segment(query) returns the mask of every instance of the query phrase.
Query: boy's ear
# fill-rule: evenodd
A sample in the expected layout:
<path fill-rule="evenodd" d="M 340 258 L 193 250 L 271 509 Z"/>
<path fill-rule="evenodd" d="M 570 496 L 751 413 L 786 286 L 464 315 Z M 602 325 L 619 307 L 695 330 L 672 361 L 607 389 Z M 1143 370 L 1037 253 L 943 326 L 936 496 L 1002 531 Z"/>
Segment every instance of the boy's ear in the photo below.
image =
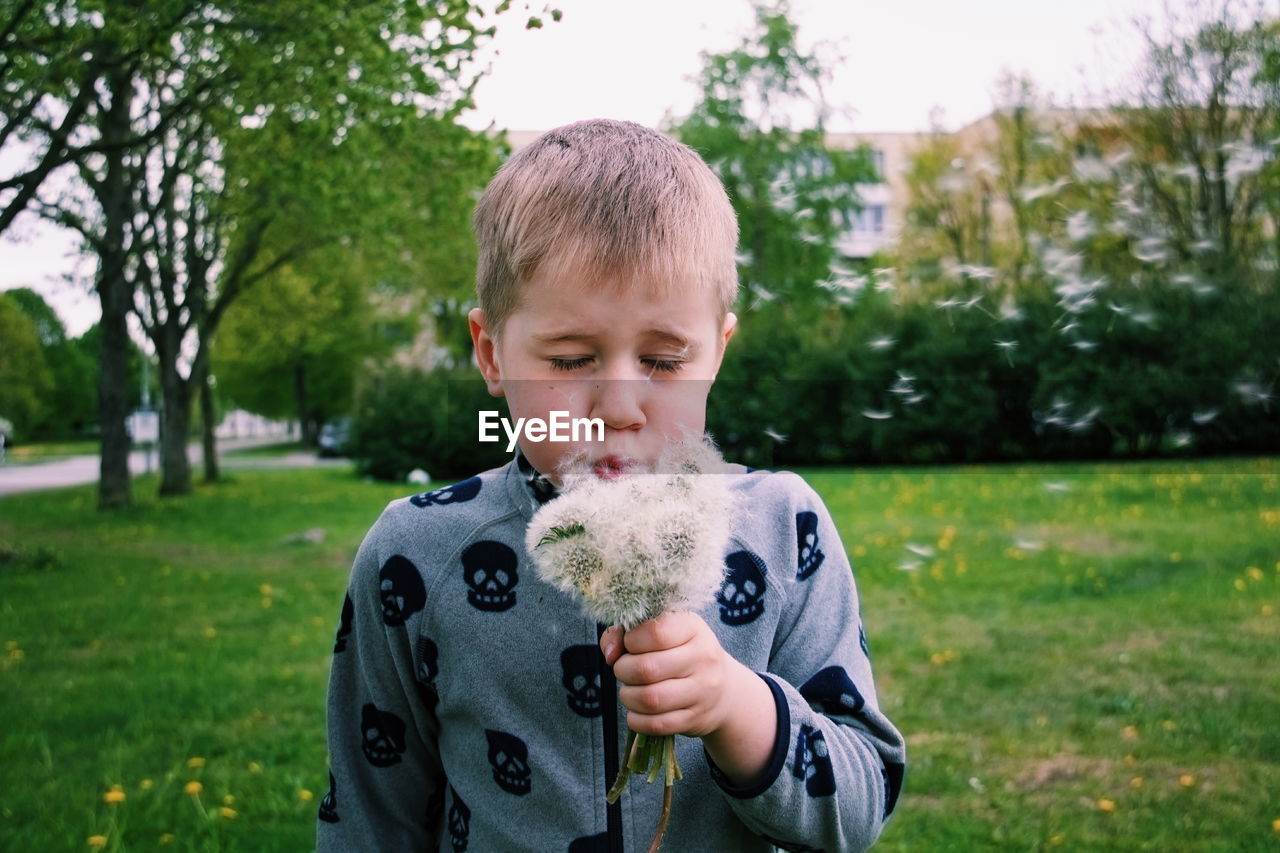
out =
<path fill-rule="evenodd" d="M 718 374 L 728 343 L 736 332 L 738 320 L 736 316 L 733 312 L 727 312 L 721 326 L 720 335 L 718 341 L 717 354 L 715 368 L 713 375 Z"/>
<path fill-rule="evenodd" d="M 476 363 L 485 380 L 488 391 L 492 396 L 499 397 L 504 396 L 500 368 L 495 355 L 496 343 L 490 329 L 488 319 L 481 308 L 472 308 L 468 315 L 469 325 Z"/>

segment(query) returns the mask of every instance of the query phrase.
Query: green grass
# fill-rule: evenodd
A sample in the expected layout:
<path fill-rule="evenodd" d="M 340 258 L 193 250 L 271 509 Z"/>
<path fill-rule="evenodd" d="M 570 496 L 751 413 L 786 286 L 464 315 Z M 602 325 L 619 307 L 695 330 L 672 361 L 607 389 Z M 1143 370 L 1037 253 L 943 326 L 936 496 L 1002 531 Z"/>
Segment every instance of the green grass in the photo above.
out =
<path fill-rule="evenodd" d="M 1280 781 L 1280 459 L 803 472 L 827 500 L 855 566 L 883 705 L 909 738 L 908 788 L 879 850 L 1275 850 Z M 338 608 L 354 548 L 382 505 L 411 488 L 360 482 L 345 469 L 239 472 L 230 481 L 176 501 L 153 500 L 154 480 L 137 483 L 140 507 L 118 515 L 97 514 L 91 487 L 0 499 L 0 851 L 87 850 L 90 836 L 103 835 L 106 850 L 300 851 L 312 846 L 315 807 L 326 788 L 322 697 Z M 328 533 L 323 544 L 288 544 L 288 536 L 318 526 Z M 103 800 L 118 785 L 124 802 Z"/>
<path fill-rule="evenodd" d="M 99 442 L 95 440 L 85 440 L 83 441 L 51 442 L 20 444 L 6 448 L 6 462 L 11 463 L 28 463 L 53 461 L 77 455 L 96 455 L 100 450 Z"/>
<path fill-rule="evenodd" d="M 225 451 L 227 455 L 242 456 L 266 456 L 270 457 L 283 456 L 298 452 L 315 452 L 315 446 L 299 441 L 287 441 L 282 442 L 235 449 Z"/>

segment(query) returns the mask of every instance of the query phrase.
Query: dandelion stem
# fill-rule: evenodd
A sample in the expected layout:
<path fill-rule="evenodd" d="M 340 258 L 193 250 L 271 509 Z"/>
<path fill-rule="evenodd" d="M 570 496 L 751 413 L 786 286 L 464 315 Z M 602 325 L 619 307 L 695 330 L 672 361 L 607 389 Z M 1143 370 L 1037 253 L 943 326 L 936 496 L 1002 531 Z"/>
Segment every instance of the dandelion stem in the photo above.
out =
<path fill-rule="evenodd" d="M 624 761 L 616 776 L 614 784 L 606 796 L 606 803 L 613 804 L 618 800 L 626 786 L 631 773 L 631 763 L 635 757 L 638 736 L 636 732 L 629 730 L 627 746 L 624 752 Z"/>
<path fill-rule="evenodd" d="M 647 853 L 657 853 L 660 849 L 670 817 L 672 803 L 673 785 L 665 785 L 664 789 L 661 816 L 653 839 Z"/>

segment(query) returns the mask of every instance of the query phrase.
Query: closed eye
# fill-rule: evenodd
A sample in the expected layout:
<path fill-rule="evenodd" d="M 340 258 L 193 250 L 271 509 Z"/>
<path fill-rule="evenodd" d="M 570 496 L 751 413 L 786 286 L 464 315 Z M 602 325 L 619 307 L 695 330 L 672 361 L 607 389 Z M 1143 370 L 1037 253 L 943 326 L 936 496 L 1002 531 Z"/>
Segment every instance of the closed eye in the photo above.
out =
<path fill-rule="evenodd" d="M 683 362 L 675 360 L 657 359 L 650 358 L 641 360 L 653 370 L 657 372 L 670 373 L 676 373 L 681 367 Z"/>
<path fill-rule="evenodd" d="M 567 371 L 575 370 L 584 366 L 591 361 L 591 357 L 563 358 L 559 358 L 553 357 L 548 360 L 554 370 Z"/>

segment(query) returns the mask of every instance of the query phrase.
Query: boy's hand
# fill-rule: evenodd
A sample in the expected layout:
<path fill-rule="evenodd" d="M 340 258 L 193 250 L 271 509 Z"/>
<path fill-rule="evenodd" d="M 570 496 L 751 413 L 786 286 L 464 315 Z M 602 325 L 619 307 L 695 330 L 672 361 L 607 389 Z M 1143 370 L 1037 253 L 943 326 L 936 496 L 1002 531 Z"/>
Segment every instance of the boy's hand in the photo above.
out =
<path fill-rule="evenodd" d="M 690 612 L 667 613 L 630 630 L 619 644 L 621 630 L 615 626 L 605 631 L 599 644 L 619 683 L 619 700 L 628 709 L 627 726 L 633 731 L 649 735 L 680 734 L 701 737 L 716 764 L 734 781 L 753 778 L 764 767 L 773 746 L 777 714 L 770 690 L 756 674 L 725 652 L 714 633 L 699 616 Z"/>

